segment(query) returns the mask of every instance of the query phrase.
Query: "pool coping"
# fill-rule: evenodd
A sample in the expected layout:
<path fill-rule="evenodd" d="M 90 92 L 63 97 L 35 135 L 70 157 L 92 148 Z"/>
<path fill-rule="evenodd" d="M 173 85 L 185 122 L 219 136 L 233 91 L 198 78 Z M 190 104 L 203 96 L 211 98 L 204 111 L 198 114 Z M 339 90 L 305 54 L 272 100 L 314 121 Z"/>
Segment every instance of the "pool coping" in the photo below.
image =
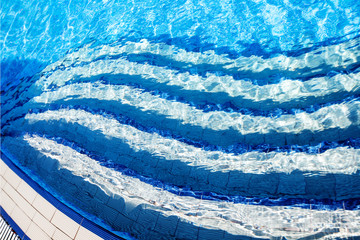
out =
<path fill-rule="evenodd" d="M 120 237 L 83 216 L 59 200 L 27 175 L 27 174 L 14 163 L 10 160 L 8 156 L 2 151 L 0 151 L 0 157 L 2 162 L 14 173 L 22 180 L 39 195 L 59 211 L 67 217 L 72 220 L 79 225 L 76 233 L 83 227 L 100 238 L 105 239 L 114 240 L 125 239 Z M 26 233 L 26 229 L 21 229 L 18 225 L 13 219 L 10 212 L 5 211 L 4 207 L 0 205 L 0 210 L 5 219 L 15 231 L 18 235 L 23 237 L 23 239 L 30 239 Z M 6 181 L 5 172 L 2 176 Z M 73 239 L 80 239 L 76 238 L 77 233 Z M 2 192 L 4 192 L 2 186 L 1 188 Z"/>

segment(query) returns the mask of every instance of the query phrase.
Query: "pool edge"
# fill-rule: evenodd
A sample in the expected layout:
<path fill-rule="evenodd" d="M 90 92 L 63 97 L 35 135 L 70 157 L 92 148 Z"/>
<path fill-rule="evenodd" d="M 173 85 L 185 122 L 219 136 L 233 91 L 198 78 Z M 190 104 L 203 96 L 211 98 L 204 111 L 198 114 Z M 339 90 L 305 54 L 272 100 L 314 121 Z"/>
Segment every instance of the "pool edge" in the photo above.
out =
<path fill-rule="evenodd" d="M 23 239 L 32 239 L 31 236 L 37 231 L 46 238 L 51 239 L 63 238 L 70 239 L 86 239 L 90 236 L 96 239 L 124 239 L 107 230 L 81 215 L 60 201 L 42 187 L 32 179 L 9 159 L 3 151 L 1 151 L 0 165 L 1 175 L 1 199 L 0 208 L 1 212 L 5 212 L 7 216 L 6 220 L 10 222 L 14 230 L 22 236 L 27 236 Z M 46 221 L 41 224 L 34 222 L 39 218 Z M 49 210 L 54 212 L 46 217 Z M 46 204 L 42 205 L 39 209 L 39 203 Z M 53 229 L 49 232 L 47 232 L 48 229 Z M 36 235 L 38 240 L 40 236 Z M 26 191 L 22 192 L 23 188 Z"/>

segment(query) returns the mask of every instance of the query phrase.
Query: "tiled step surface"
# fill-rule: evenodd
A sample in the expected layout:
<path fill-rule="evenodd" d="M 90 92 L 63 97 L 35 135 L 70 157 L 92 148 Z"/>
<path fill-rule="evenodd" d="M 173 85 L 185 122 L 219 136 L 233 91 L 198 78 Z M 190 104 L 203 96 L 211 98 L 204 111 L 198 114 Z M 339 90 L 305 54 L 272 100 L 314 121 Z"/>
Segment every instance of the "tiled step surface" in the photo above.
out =
<path fill-rule="evenodd" d="M 72 239 L 79 240 L 92 240 L 103 239 L 92 232 L 66 215 L 55 207 L 39 194 L 21 178 L 0 159 L 0 186 L 0 205 L 9 216 L 18 226 L 23 232 L 24 236 L 20 236 L 22 239 L 25 235 L 31 239 L 42 240 L 50 239 L 59 240 L 68 240 Z"/>

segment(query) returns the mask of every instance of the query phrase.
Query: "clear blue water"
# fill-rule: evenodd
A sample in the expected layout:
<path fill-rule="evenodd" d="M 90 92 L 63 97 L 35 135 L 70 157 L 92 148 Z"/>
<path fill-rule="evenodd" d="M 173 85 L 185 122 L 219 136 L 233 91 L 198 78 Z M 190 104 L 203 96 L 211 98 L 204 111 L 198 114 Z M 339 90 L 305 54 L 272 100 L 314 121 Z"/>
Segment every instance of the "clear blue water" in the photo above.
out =
<path fill-rule="evenodd" d="M 83 214 L 115 232 L 122 231 L 140 239 L 176 238 L 187 239 L 285 238 L 290 239 L 359 237 L 360 173 L 360 2 L 356 0 L 209 1 L 1 1 L 1 120 L 2 149 L 33 178 L 43 180 L 45 188 Z"/>
<path fill-rule="evenodd" d="M 333 0 L 321 1 L 310 0 L 304 1 L 292 1 L 224 1 L 220 3 L 213 1 L 52 1 L 3 1 L 1 9 L 1 45 L 3 73 L 3 78 L 16 78 L 14 71 L 19 74 L 24 70 L 26 75 L 30 75 L 63 56 L 69 51 L 86 43 L 95 41 L 99 44 L 110 43 L 117 41 L 147 39 L 157 42 L 165 42 L 173 44 L 191 51 L 205 51 L 209 49 L 214 50 L 220 54 L 228 54 L 234 58 L 240 55 L 249 56 L 253 54 L 267 57 L 282 52 L 293 54 L 306 48 L 348 40 L 358 35 L 360 28 L 360 3 L 355 0 L 337 1 Z"/>

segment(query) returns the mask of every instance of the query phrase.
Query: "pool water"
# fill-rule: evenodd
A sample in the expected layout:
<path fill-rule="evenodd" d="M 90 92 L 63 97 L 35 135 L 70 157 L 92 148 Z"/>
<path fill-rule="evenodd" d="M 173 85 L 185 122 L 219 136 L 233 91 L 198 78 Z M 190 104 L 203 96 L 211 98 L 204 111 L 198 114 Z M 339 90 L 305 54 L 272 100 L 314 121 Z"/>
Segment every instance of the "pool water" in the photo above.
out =
<path fill-rule="evenodd" d="M 360 2 L 356 0 L 210 1 L 102 1 L 3 1 L 1 8 L 1 151 L 52 194 L 81 214 L 123 238 L 148 239 L 332 239 L 360 237 Z"/>

